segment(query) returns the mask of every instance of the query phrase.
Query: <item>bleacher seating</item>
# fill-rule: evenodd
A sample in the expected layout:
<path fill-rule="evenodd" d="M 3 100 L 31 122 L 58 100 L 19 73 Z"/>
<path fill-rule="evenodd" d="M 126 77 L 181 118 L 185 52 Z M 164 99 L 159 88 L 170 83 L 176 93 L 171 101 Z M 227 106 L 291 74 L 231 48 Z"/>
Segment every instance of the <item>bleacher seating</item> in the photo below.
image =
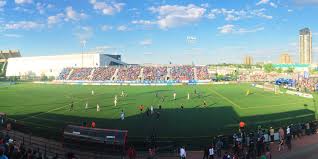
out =
<path fill-rule="evenodd" d="M 172 79 L 177 80 L 193 80 L 194 78 L 194 71 L 192 66 L 182 65 L 184 66 L 173 66 L 171 69 L 171 71 Z"/>
<path fill-rule="evenodd" d="M 204 80 L 209 79 L 208 67 L 206 66 L 197 66 L 196 69 L 197 73 L 196 71 L 197 77 L 197 79 L 200 80 Z"/>
<path fill-rule="evenodd" d="M 66 79 L 71 71 L 73 69 L 69 68 L 64 68 L 59 75 L 57 79 L 60 80 L 66 80 Z"/>
<path fill-rule="evenodd" d="M 104 81 L 111 80 L 111 78 L 114 74 L 116 70 L 117 67 L 101 67 L 99 68 L 98 68 L 94 71 L 92 80 L 95 81 Z"/>
<path fill-rule="evenodd" d="M 156 67 L 150 66 L 148 67 L 144 67 L 143 71 L 144 79 L 147 80 L 152 81 L 165 80 L 165 76 L 167 75 L 167 67 Z"/>
<path fill-rule="evenodd" d="M 156 82 L 161 81 L 159 82 L 165 81 L 167 76 L 172 80 L 180 81 L 185 80 L 209 80 L 208 66 L 196 66 L 186 65 L 170 66 L 172 67 L 166 66 L 148 66 L 130 65 L 127 66 L 117 66 L 101 67 L 93 69 L 94 68 L 67 68 L 63 69 L 58 78 L 58 80 L 80 80 L 103 81 L 136 81 L 140 80 Z M 114 79 L 111 78 L 114 77 Z"/>
<path fill-rule="evenodd" d="M 74 68 L 72 73 L 71 74 L 69 78 L 69 80 L 89 80 L 89 77 L 91 73 L 92 69 L 93 68 Z"/>

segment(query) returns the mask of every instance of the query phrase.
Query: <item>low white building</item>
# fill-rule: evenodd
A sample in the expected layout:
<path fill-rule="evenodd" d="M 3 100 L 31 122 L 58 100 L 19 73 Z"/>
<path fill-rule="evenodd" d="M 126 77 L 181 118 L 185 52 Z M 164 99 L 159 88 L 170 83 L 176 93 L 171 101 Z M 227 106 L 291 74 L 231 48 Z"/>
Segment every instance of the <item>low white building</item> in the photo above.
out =
<path fill-rule="evenodd" d="M 113 55 L 100 53 L 96 53 L 92 52 L 93 53 L 75 54 L 61 55 L 51 56 L 47 56 L 25 57 L 9 58 L 6 73 L 6 77 L 15 76 L 19 76 L 30 75 L 39 76 L 44 75 L 57 77 L 63 68 L 71 67 L 75 68 L 86 67 L 100 67 L 112 65 L 121 65 L 126 64 L 121 61 L 121 55 Z"/>

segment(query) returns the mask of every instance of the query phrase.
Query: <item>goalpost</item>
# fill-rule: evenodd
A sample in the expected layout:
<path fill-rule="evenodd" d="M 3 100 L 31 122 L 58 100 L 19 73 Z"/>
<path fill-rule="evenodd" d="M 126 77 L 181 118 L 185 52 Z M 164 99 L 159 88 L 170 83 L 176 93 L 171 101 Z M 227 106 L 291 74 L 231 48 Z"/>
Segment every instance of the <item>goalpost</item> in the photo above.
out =
<path fill-rule="evenodd" d="M 264 91 L 271 92 L 275 92 L 275 94 L 279 94 L 280 92 L 279 86 L 274 84 L 268 83 L 264 83 L 264 89 L 263 87 Z"/>

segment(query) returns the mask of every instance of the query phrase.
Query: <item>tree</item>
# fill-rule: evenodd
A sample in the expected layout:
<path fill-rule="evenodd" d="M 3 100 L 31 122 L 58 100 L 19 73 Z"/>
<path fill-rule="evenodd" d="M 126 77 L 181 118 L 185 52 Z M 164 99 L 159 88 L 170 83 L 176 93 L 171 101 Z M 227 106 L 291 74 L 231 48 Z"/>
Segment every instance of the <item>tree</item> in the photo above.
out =
<path fill-rule="evenodd" d="M 292 67 L 290 67 L 284 72 L 289 73 L 293 73 L 294 72 L 294 68 Z"/>
<path fill-rule="evenodd" d="M 282 68 L 277 68 L 279 69 L 276 69 L 277 74 L 278 73 L 282 73 L 283 72 Z"/>
<path fill-rule="evenodd" d="M 265 64 L 263 67 L 265 72 L 268 73 L 273 72 L 275 70 L 272 64 Z"/>

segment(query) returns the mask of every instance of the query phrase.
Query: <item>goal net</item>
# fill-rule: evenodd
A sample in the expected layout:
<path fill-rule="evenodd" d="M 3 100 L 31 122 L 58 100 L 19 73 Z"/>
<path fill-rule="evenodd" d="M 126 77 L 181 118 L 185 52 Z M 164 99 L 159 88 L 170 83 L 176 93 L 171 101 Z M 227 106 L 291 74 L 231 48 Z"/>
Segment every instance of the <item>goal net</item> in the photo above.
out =
<path fill-rule="evenodd" d="M 266 83 L 264 83 L 264 89 L 263 87 L 264 91 L 271 92 L 275 92 L 275 94 L 279 94 L 280 92 L 279 86 L 274 84 Z"/>
<path fill-rule="evenodd" d="M 268 83 L 264 83 L 264 91 L 270 91 L 274 92 L 275 90 L 275 85 L 273 84 Z"/>

